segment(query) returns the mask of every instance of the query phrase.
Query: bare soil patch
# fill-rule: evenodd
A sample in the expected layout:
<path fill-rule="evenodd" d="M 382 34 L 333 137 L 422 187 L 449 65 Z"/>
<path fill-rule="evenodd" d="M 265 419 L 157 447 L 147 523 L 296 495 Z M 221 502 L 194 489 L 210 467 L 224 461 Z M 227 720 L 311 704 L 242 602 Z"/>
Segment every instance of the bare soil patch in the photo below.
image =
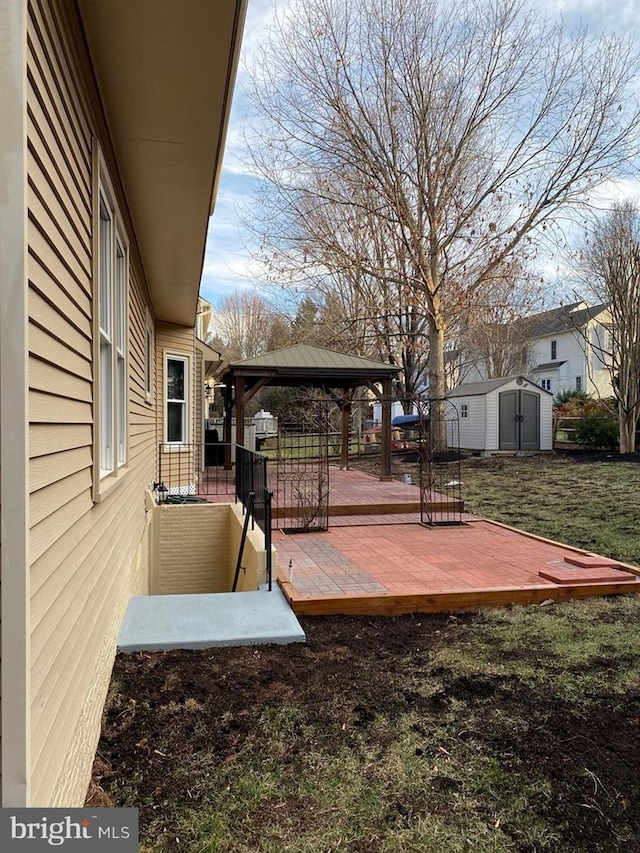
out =
<path fill-rule="evenodd" d="M 145 850 L 266 851 L 449 851 L 640 851 L 640 780 L 638 755 L 640 693 L 634 647 L 616 645 L 622 636 L 639 644 L 636 599 L 615 599 L 501 613 L 367 618 L 328 617 L 304 620 L 307 644 L 118 656 L 88 802 L 95 805 L 138 805 Z M 549 636 L 569 631 L 572 643 L 585 643 L 575 659 L 549 644 Z M 601 626 L 595 642 L 587 636 L 595 618 Z"/>

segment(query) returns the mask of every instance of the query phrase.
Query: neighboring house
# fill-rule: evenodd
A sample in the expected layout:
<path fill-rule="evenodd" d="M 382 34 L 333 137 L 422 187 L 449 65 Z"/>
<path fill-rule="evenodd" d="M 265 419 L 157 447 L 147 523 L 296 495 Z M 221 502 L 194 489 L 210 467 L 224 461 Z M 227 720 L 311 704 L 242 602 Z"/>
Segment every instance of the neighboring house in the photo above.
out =
<path fill-rule="evenodd" d="M 0 711 L 2 759 L 2 806 L 81 806 L 88 783 L 122 618 L 130 595 L 149 591 L 152 488 L 159 442 L 176 446 L 199 438 L 204 376 L 217 355 L 193 336 L 208 220 L 217 186 L 247 0 L 0 0 L 0 430 L 2 697 Z"/>
<path fill-rule="evenodd" d="M 607 349 L 609 313 L 606 305 L 589 306 L 584 302 L 578 302 L 524 318 L 515 324 L 515 343 L 509 344 L 519 350 L 510 357 L 511 364 L 519 362 L 519 371 L 553 394 L 572 389 L 583 390 L 594 396 L 607 397 L 612 395 L 611 377 L 601 353 Z M 461 356 L 460 382 L 476 382 L 498 377 L 489 376 L 486 359 L 469 352 Z M 514 328 L 509 329 L 509 341 L 514 341 Z M 496 342 L 500 341 L 500 330 L 496 329 Z"/>

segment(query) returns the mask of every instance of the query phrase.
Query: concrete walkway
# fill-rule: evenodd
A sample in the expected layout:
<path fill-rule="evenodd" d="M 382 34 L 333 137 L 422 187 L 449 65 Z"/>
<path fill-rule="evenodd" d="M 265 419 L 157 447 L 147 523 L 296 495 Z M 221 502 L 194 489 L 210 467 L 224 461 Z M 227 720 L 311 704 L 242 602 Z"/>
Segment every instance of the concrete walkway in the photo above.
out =
<path fill-rule="evenodd" d="M 212 594 L 137 596 L 130 599 L 118 639 L 118 650 L 123 653 L 142 651 L 164 651 L 174 649 L 199 649 L 220 646 L 236 646 L 274 643 L 285 644 L 305 641 L 305 634 L 280 589 L 275 584 L 272 592 L 264 591 Z"/>

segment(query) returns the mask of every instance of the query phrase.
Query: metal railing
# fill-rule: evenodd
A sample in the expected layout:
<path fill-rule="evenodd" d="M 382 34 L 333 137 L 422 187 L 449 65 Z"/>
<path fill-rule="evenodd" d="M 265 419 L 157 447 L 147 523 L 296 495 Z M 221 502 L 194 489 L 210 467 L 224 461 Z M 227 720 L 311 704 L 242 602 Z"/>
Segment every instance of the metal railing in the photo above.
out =
<path fill-rule="evenodd" d="M 244 521 L 232 588 L 232 592 L 236 592 L 239 575 L 242 565 L 244 550 L 250 522 L 252 531 L 254 527 L 254 523 L 258 523 L 264 535 L 266 558 L 266 575 L 268 591 L 272 592 L 272 530 L 271 526 L 272 514 L 272 500 L 273 494 L 270 489 L 264 487 L 261 500 L 257 500 L 254 492 L 249 493 L 246 504 L 243 504 L 244 516 Z"/>
<path fill-rule="evenodd" d="M 259 498 L 259 502 L 263 502 L 263 491 L 267 486 L 267 458 L 264 454 L 260 454 L 249 450 L 242 446 L 236 446 L 235 461 L 235 496 L 246 508 L 249 496 L 252 492 Z"/>
<path fill-rule="evenodd" d="M 241 446 L 236 446 L 236 463 L 235 467 L 236 497 L 243 505 L 243 510 L 246 514 L 242 540 L 239 551 L 238 566 L 240 561 L 248 528 L 249 516 L 251 520 L 251 530 L 255 522 L 263 532 L 265 543 L 268 590 L 272 591 L 272 506 L 273 492 L 268 488 L 267 471 L 268 459 L 266 455 L 251 451 Z"/>
<path fill-rule="evenodd" d="M 221 443 L 204 443 L 174 444 L 163 443 L 158 445 L 156 488 L 157 499 L 160 504 L 171 498 L 180 497 L 186 499 L 210 495 L 233 495 L 235 491 L 235 483 L 234 472 L 224 468 L 225 445 Z"/>
<path fill-rule="evenodd" d="M 267 486 L 267 457 L 236 445 L 235 470 L 224 469 L 226 444 L 209 442 L 197 444 L 162 444 L 158 445 L 157 476 L 155 487 L 157 503 L 184 503 L 206 499 L 208 495 L 234 495 L 242 504 L 245 517 L 233 588 L 235 590 L 250 521 L 252 531 L 256 522 L 264 534 L 266 555 L 266 566 L 268 589 L 272 591 L 272 505 L 273 493 Z"/>

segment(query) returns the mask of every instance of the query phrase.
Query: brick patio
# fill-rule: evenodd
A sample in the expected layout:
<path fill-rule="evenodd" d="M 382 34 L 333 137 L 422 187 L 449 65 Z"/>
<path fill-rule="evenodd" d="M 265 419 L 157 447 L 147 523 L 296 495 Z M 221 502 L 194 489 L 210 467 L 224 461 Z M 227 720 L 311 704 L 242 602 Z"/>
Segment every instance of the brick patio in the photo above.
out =
<path fill-rule="evenodd" d="M 488 604 L 532 603 L 593 595 L 640 591 L 640 571 L 588 552 L 537 537 L 489 520 L 466 515 L 462 526 L 424 527 L 414 510 L 419 488 L 402 482 L 383 483 L 362 472 L 340 471 L 336 477 L 332 470 L 332 506 L 337 504 L 345 514 L 351 506 L 353 515 L 331 515 L 328 532 L 287 534 L 274 530 L 274 544 L 278 553 L 278 580 L 296 613 L 394 613 L 476 608 Z M 374 508 L 383 505 L 385 514 L 377 514 Z M 398 512 L 404 500 L 407 512 Z"/>

